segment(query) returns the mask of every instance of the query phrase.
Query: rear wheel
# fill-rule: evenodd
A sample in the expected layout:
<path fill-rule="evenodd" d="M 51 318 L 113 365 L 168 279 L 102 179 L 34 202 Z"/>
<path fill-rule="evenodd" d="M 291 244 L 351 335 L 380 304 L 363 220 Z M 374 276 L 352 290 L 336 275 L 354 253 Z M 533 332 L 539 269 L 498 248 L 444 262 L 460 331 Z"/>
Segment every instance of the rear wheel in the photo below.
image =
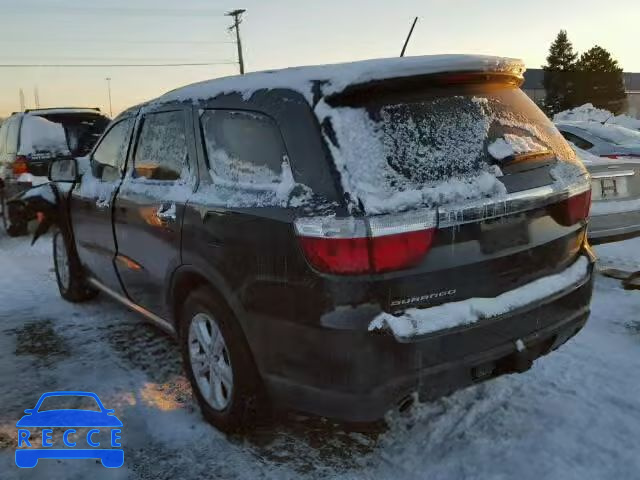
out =
<path fill-rule="evenodd" d="M 251 430 L 266 411 L 267 400 L 262 382 L 245 338 L 233 314 L 225 307 L 216 302 L 214 294 L 207 288 L 201 287 L 189 295 L 183 306 L 180 318 L 180 345 L 185 369 L 205 419 L 222 431 L 231 432 Z"/>
<path fill-rule="evenodd" d="M 63 298 L 71 302 L 80 302 L 91 299 L 97 295 L 97 291 L 87 285 L 83 271 L 78 258 L 65 235 L 60 229 L 56 229 L 53 236 L 53 255 L 56 278 L 60 294 Z"/>

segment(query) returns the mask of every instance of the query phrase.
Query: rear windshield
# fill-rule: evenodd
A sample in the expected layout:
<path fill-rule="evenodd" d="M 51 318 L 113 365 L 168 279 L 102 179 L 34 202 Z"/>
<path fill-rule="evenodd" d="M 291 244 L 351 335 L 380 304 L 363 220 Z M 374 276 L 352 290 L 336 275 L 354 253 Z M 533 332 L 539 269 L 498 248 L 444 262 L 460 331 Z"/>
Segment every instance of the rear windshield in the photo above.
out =
<path fill-rule="evenodd" d="M 400 209 L 417 204 L 439 204 L 491 195 L 500 191 L 502 185 L 495 179 L 501 175 L 498 167 L 522 154 L 552 153 L 561 158 L 575 158 L 569 146 L 554 126 L 533 102 L 518 88 L 501 85 L 476 85 L 471 86 L 383 95 L 361 106 L 335 106 L 327 109 L 327 118 L 323 124 L 330 140 L 333 156 L 342 175 L 345 188 L 356 195 L 369 213 Z"/>
<path fill-rule="evenodd" d="M 106 128 L 110 121 L 107 117 L 99 114 L 89 113 L 57 113 L 55 114 L 40 114 L 39 116 L 44 118 L 51 122 L 58 123 L 64 128 L 68 146 L 70 151 L 73 156 L 83 156 L 89 153 Z"/>

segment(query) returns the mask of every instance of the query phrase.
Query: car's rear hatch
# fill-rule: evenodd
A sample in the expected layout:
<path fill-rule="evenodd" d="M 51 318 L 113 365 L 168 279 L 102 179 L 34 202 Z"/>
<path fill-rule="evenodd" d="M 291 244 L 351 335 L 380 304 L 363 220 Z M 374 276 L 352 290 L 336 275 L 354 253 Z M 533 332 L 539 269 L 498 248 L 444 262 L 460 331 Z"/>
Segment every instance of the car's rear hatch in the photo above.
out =
<path fill-rule="evenodd" d="M 57 109 L 50 112 L 44 110 L 26 114 L 23 120 L 20 135 L 19 155 L 24 163 L 25 172 L 37 176 L 46 176 L 48 172 L 48 166 L 52 158 L 65 155 L 80 156 L 87 155 L 108 124 L 110 120 L 97 112 L 67 111 Z"/>
<path fill-rule="evenodd" d="M 297 228 L 307 259 L 316 270 L 328 275 L 340 275 L 343 281 L 370 282 L 370 294 L 387 312 L 413 307 L 425 307 L 473 297 L 492 297 L 563 269 L 575 261 L 583 245 L 590 198 L 590 184 L 586 171 L 555 127 L 518 87 L 521 79 L 511 75 L 467 72 L 463 74 L 443 74 L 386 81 L 347 89 L 344 93 L 321 101 L 316 110 L 352 215 L 345 219 L 298 219 Z"/>

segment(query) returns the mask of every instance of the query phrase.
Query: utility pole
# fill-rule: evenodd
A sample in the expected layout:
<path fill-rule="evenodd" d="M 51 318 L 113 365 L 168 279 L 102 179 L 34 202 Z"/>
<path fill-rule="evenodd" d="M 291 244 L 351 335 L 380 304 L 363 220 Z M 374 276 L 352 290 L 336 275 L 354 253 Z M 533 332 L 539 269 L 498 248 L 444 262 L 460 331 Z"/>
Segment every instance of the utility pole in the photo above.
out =
<path fill-rule="evenodd" d="M 26 110 L 25 109 L 25 100 L 24 93 L 22 88 L 20 88 L 19 91 L 20 109 L 22 111 Z"/>
<path fill-rule="evenodd" d="M 413 32 L 416 24 L 418 20 L 418 17 L 415 17 L 415 18 L 409 32 L 405 42 L 401 51 L 400 57 L 404 57 L 405 52 Z"/>
<path fill-rule="evenodd" d="M 113 117 L 112 112 L 112 107 L 111 88 L 111 79 L 110 77 L 106 77 L 105 79 L 107 82 L 108 89 L 109 109 L 110 116 L 111 118 Z"/>
<path fill-rule="evenodd" d="M 241 76 L 245 73 L 243 56 L 241 40 L 240 35 L 240 31 L 239 26 L 242 20 L 242 14 L 247 11 L 244 9 L 238 9 L 233 11 L 226 13 L 226 16 L 230 16 L 234 18 L 234 24 L 229 28 L 229 32 L 230 31 L 235 29 L 236 35 L 236 39 L 238 55 L 238 60 L 240 72 Z"/>
<path fill-rule="evenodd" d="M 40 104 L 38 88 L 36 85 L 34 88 L 34 96 L 35 106 L 37 109 L 40 108 Z"/>

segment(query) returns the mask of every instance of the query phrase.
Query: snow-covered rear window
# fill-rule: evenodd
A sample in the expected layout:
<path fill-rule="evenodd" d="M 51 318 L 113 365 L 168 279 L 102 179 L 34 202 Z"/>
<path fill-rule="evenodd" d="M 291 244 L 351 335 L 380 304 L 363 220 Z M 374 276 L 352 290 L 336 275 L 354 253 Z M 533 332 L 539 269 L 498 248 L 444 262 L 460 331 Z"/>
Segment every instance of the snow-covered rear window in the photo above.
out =
<path fill-rule="evenodd" d="M 184 115 L 182 111 L 169 111 L 171 112 L 150 113 L 145 116 L 134 159 L 134 168 L 135 176 L 155 180 L 176 180 L 180 178 L 183 171 L 188 168 Z"/>
<path fill-rule="evenodd" d="M 279 130 L 275 123 L 265 115 L 255 113 L 221 110 L 206 110 L 201 117 L 201 121 L 210 169 L 215 181 L 240 186 L 268 186 L 280 183 L 282 179 L 282 165 L 287 159 L 285 147 Z"/>
<path fill-rule="evenodd" d="M 326 134 L 346 191 L 356 195 L 368 213 L 381 213 L 422 205 L 441 204 L 494 195 L 502 192 L 502 185 L 493 177 L 494 165 L 500 165 L 504 159 L 524 153 L 550 152 L 563 159 L 573 159 L 573 153 L 555 127 L 520 89 L 490 85 L 471 85 L 416 91 L 395 90 L 388 94 L 379 94 L 363 105 L 340 106 L 339 101 L 330 106 L 322 102 L 316 110 Z"/>
<path fill-rule="evenodd" d="M 108 118 L 96 112 L 70 112 L 68 113 L 56 112 L 38 114 L 38 116 L 46 119 L 63 127 L 66 137 L 67 145 L 73 156 L 83 156 L 88 154 L 96 143 L 110 122 Z"/>
<path fill-rule="evenodd" d="M 23 119 L 20 132 L 20 145 L 17 153 L 23 155 L 36 155 L 40 153 L 45 153 L 55 155 L 59 154 L 64 155 L 70 153 L 68 146 L 64 128 L 59 124 L 38 116 L 26 115 Z"/>

